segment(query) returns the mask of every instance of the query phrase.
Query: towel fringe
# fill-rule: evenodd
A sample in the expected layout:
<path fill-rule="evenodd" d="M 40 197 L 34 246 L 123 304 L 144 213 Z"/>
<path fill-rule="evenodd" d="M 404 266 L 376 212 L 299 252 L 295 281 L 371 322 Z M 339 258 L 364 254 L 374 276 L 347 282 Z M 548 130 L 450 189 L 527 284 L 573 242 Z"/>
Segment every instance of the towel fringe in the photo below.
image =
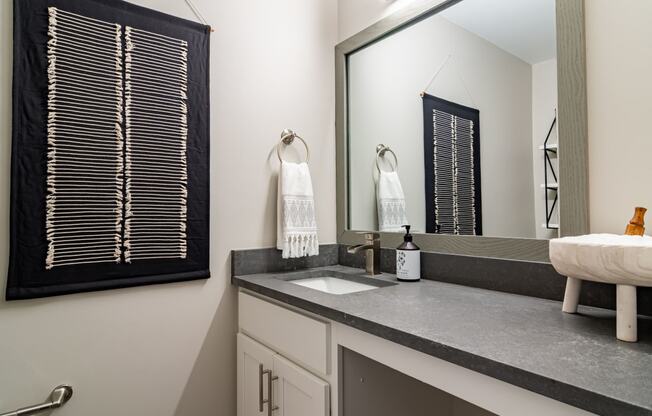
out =
<path fill-rule="evenodd" d="M 312 232 L 298 233 L 289 233 L 286 237 L 283 244 L 282 257 L 283 259 L 292 258 L 298 258 L 308 256 L 314 256 L 319 254 L 319 245 L 317 232 L 311 231 Z"/>

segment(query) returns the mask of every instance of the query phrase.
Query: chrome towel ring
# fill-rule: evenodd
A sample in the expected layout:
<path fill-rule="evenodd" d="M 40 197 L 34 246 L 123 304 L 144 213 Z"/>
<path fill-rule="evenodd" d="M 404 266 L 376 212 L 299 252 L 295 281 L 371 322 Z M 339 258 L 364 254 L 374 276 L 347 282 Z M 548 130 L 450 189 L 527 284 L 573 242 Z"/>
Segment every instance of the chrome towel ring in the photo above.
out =
<path fill-rule="evenodd" d="M 385 156 L 387 152 L 391 153 L 394 159 L 394 161 L 393 172 L 397 171 L 398 167 L 398 161 L 397 157 L 395 153 L 390 147 L 383 144 L 378 144 L 376 148 L 376 166 L 379 172 L 381 171 L 379 160 L 380 158 Z M 390 165 L 391 167 L 391 162 Z"/>
<path fill-rule="evenodd" d="M 309 148 L 305 140 L 298 135 L 290 129 L 284 129 L 281 135 L 281 139 L 277 146 L 277 154 L 279 161 L 283 161 L 281 149 L 282 145 L 291 145 L 294 141 L 295 138 L 300 140 L 303 144 L 306 150 L 306 158 L 305 163 L 309 162 L 310 155 Z"/>

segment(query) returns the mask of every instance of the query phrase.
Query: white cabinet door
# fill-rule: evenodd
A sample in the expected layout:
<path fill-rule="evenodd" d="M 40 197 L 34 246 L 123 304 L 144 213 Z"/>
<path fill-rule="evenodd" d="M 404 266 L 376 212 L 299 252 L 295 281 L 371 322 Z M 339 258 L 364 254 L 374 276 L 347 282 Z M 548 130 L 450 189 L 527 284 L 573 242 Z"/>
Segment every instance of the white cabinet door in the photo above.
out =
<path fill-rule="evenodd" d="M 274 400 L 273 405 L 279 407 L 273 412 L 278 416 L 329 416 L 329 384 L 315 376 L 298 366 L 278 355 L 273 356 L 273 375 L 279 378 L 274 381 Z"/>
<path fill-rule="evenodd" d="M 238 416 L 267 416 L 269 403 L 263 402 L 261 412 L 261 402 L 268 398 L 268 385 L 271 377 L 266 373 L 261 374 L 261 364 L 263 370 L 271 370 L 273 367 L 273 358 L 275 353 L 245 335 L 237 334 L 237 412 Z"/>

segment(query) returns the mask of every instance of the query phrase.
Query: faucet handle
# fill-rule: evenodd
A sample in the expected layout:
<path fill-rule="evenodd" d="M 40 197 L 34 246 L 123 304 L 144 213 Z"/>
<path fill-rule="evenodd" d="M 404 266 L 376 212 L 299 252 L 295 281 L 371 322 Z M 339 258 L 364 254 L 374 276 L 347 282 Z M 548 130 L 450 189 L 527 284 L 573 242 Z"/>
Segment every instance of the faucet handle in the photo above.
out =
<path fill-rule="evenodd" d="M 357 234 L 366 236 L 365 237 L 365 240 L 368 241 L 374 241 L 380 239 L 380 233 L 378 232 L 372 232 L 364 231 L 362 232 L 357 232 Z"/>

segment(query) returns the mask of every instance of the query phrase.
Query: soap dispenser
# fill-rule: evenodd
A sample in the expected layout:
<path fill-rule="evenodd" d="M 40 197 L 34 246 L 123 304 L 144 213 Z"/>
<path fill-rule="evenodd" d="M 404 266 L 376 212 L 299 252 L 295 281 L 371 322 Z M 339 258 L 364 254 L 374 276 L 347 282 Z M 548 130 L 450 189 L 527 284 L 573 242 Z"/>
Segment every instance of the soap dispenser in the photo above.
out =
<path fill-rule="evenodd" d="M 420 264 L 420 249 L 417 245 L 413 243 L 413 238 L 410 232 L 411 225 L 402 226 L 406 229 L 406 233 L 404 237 L 404 241 L 396 250 L 396 269 L 397 279 L 400 281 L 409 281 L 411 282 L 420 280 L 420 273 L 421 269 Z"/>

